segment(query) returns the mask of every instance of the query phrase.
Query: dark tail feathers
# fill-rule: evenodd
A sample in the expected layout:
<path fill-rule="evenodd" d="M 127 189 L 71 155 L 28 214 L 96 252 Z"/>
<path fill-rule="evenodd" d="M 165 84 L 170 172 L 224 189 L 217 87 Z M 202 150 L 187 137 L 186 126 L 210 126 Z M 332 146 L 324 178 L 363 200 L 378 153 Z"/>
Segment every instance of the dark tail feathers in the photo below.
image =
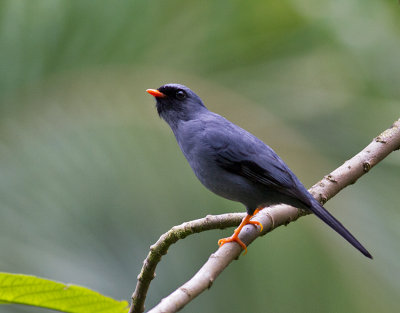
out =
<path fill-rule="evenodd" d="M 313 199 L 311 208 L 309 208 L 312 212 L 328 225 L 332 228 L 344 238 L 353 246 L 361 252 L 362 254 L 371 259 L 373 258 L 371 255 L 361 244 L 343 225 L 324 208 L 317 200 Z"/>

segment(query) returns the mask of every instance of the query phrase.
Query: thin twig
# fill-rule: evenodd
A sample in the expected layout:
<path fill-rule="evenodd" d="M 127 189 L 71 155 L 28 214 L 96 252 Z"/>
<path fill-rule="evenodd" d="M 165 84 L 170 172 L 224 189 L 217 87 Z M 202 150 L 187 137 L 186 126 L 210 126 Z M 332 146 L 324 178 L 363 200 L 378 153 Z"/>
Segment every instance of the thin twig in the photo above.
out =
<path fill-rule="evenodd" d="M 363 150 L 316 184 L 308 190 L 323 204 L 347 186 L 354 183 L 390 153 L 400 148 L 400 118 L 392 126 L 377 137 Z M 241 252 L 241 247 L 235 243 L 228 243 L 219 248 L 190 280 L 164 299 L 148 313 L 161 313 L 177 312 L 207 288 L 210 288 L 213 282 L 217 277 L 233 260 L 238 258 Z M 279 226 L 287 224 L 309 213 L 287 205 L 276 205 L 264 209 L 258 213 L 254 219 L 262 223 L 264 229 L 261 234 L 255 227 L 248 225 L 240 232 L 240 238 L 247 246 L 259 236 L 264 234 Z M 139 282 L 133 295 L 133 302 L 130 312 L 142 312 L 144 308 L 143 303 L 151 280 L 154 276 L 155 267 L 161 258 L 159 253 L 158 261 L 150 266 L 151 270 L 147 273 L 146 261 L 138 278 Z M 174 227 L 169 232 L 163 235 L 157 243 L 159 246 L 163 246 L 162 237 L 174 232 Z M 169 235 L 175 237 L 170 242 L 165 250 L 165 254 L 170 244 L 175 242 L 182 236 Z M 239 216 L 235 216 L 235 222 L 230 225 L 235 227 L 239 222 Z M 142 298 L 141 306 L 136 306 L 138 297 Z M 144 283 L 146 280 L 147 287 L 142 289 L 139 285 Z M 221 221 L 221 225 L 227 225 L 228 221 Z M 196 229 L 201 231 L 201 224 Z M 185 233 L 185 237 L 193 232 Z M 192 221 L 197 222 L 202 220 Z"/>
<path fill-rule="evenodd" d="M 150 247 L 149 253 L 143 263 L 143 266 L 140 273 L 137 278 L 138 281 L 134 292 L 132 296 L 132 304 L 129 313 L 140 313 L 144 311 L 144 304 L 149 286 L 155 275 L 155 271 L 156 267 L 161 260 L 162 256 L 166 254 L 170 246 L 175 243 L 180 239 L 183 239 L 190 235 L 201 232 L 214 229 L 222 229 L 230 227 L 237 226 L 246 214 L 244 213 L 228 213 L 230 214 L 213 215 L 209 215 L 204 218 L 187 222 L 177 226 L 172 227 L 169 231 L 163 234 L 155 244 Z"/>

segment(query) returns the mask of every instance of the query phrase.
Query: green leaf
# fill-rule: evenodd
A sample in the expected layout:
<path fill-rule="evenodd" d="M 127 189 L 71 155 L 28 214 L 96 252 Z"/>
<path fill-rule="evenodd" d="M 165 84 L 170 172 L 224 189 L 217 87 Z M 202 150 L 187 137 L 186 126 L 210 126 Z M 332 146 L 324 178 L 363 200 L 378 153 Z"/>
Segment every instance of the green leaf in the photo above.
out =
<path fill-rule="evenodd" d="M 74 285 L 68 285 L 61 283 L 28 275 L 5 273 L 0 273 L 0 304 L 9 304 L 11 303 L 28 305 L 40 307 L 71 313 L 89 313 L 93 312 L 100 313 L 128 313 L 128 301 L 118 301 L 100 294 L 87 288 Z"/>

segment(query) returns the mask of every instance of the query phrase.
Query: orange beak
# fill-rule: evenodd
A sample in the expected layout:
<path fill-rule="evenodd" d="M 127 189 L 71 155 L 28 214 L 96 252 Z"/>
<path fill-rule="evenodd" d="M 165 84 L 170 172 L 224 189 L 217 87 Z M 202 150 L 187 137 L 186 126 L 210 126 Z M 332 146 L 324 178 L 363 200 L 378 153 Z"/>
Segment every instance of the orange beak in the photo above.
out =
<path fill-rule="evenodd" d="M 154 89 L 147 89 L 146 92 L 147 92 L 153 96 L 155 97 L 162 98 L 167 96 L 158 90 Z"/>

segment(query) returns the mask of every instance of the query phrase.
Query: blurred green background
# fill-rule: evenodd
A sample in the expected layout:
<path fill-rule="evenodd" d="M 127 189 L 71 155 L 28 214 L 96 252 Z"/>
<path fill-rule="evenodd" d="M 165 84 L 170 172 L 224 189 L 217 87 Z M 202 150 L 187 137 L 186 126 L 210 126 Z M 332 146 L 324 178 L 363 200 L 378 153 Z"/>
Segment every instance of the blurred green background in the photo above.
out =
<path fill-rule="evenodd" d="M 196 179 L 180 151 L 168 126 L 158 118 L 152 98 L 144 90 L 176 81 L 189 86 L 203 98 L 208 107 L 254 133 L 272 146 L 308 187 L 356 153 L 399 117 L 400 33 L 400 15 L 397 1 L 348 0 L 224 1 L 134 1 L 0 0 L 0 271 L 24 273 L 86 286 L 118 299 L 130 299 L 137 277 L 150 245 L 172 226 L 210 214 L 245 210 L 241 205 L 224 200 L 208 192 Z M 390 156 L 354 185 L 343 191 L 326 205 L 372 253 L 375 259 L 368 260 L 312 215 L 254 242 L 246 256 L 233 263 L 207 291 L 185 308 L 182 312 L 397 312 L 400 302 L 400 214 L 398 201 L 400 169 L 400 155 L 399 151 Z M 192 276 L 216 248 L 218 239 L 231 233 L 231 229 L 195 235 L 173 246 L 162 261 L 150 289 L 146 308 L 150 308 Z M 45 312 L 35 308 L 8 305 L 0 307 L 0 313 Z"/>

